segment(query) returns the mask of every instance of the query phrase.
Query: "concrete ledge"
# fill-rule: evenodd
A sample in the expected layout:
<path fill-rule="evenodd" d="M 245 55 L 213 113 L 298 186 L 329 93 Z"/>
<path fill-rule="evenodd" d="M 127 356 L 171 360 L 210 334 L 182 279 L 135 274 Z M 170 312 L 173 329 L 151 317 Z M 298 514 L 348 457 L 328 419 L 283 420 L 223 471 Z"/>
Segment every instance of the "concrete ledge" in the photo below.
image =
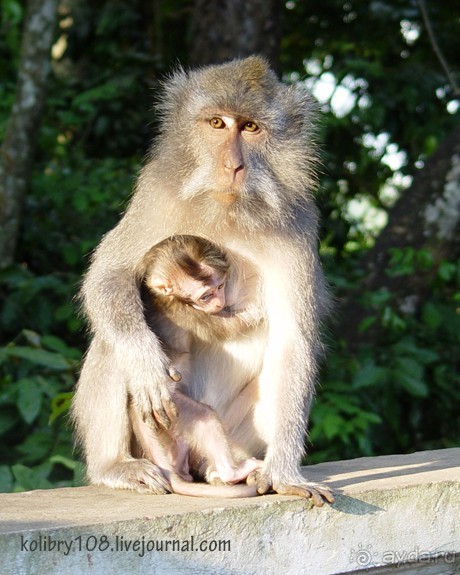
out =
<path fill-rule="evenodd" d="M 337 500 L 333 507 L 312 508 L 301 498 L 272 495 L 252 499 L 234 500 L 188 498 L 174 495 L 154 496 L 95 487 L 87 487 L 0 495 L 0 575 L 45 574 L 80 575 L 84 574 L 227 575 L 279 575 L 361 573 L 390 573 L 449 575 L 460 572 L 460 448 L 411 454 L 360 459 L 322 464 L 305 468 L 310 480 L 326 482 L 336 490 Z"/>

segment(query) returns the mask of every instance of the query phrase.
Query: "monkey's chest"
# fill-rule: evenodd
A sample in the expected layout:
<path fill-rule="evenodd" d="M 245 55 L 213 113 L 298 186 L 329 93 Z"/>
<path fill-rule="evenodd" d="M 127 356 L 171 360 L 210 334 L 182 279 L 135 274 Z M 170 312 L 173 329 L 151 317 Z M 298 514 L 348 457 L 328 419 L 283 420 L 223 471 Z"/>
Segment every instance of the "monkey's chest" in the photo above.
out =
<path fill-rule="evenodd" d="M 250 337 L 242 337 L 228 342 L 218 342 L 211 344 L 198 341 L 193 342 L 190 355 L 191 383 L 190 395 L 198 401 L 204 402 L 216 409 L 232 401 L 247 384 L 251 380 L 258 376 L 261 370 L 265 346 L 265 338 L 262 330 L 254 332 Z"/>

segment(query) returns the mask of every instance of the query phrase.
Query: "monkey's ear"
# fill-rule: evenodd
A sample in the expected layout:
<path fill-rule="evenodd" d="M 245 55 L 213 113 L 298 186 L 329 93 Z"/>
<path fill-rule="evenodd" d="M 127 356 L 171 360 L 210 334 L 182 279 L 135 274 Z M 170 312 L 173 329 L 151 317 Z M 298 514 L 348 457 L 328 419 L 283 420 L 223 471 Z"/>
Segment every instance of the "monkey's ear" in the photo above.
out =
<path fill-rule="evenodd" d="M 171 295 L 173 292 L 173 286 L 171 281 L 169 280 L 157 279 L 159 280 L 154 281 L 152 286 L 155 291 L 163 295 Z"/>

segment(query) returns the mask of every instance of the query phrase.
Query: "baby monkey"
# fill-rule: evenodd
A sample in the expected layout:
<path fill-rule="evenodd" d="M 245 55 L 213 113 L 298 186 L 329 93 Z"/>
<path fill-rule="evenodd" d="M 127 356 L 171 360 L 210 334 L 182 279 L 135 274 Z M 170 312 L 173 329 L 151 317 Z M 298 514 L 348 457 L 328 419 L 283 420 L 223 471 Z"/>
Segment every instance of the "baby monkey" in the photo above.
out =
<path fill-rule="evenodd" d="M 245 497 L 257 495 L 256 488 L 246 485 L 224 486 L 192 484 L 191 468 L 210 482 L 236 483 L 246 479 L 251 472 L 261 466 L 261 461 L 252 459 L 236 462 L 227 434 L 216 412 L 206 404 L 196 401 L 187 395 L 187 383 L 191 375 L 191 355 L 194 342 L 226 339 L 251 328 L 252 315 L 243 310 L 235 311 L 227 305 L 226 288 L 230 265 L 227 255 L 216 245 L 201 237 L 186 235 L 177 235 L 162 241 L 149 250 L 143 260 L 142 271 L 148 323 L 159 338 L 171 363 L 170 376 L 176 383 L 172 383 L 172 398 L 180 413 L 169 430 L 153 429 L 146 425 L 131 406 L 130 416 L 134 432 L 144 456 L 159 466 L 175 493 L 199 496 Z"/>

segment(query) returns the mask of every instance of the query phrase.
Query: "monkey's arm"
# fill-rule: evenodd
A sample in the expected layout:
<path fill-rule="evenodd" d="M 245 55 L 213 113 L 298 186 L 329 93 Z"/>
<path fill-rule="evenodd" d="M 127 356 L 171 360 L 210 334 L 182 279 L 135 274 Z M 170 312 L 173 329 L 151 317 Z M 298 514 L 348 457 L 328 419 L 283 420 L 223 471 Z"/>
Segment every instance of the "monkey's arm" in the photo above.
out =
<path fill-rule="evenodd" d="M 112 357 L 114 370 L 119 370 L 127 384 L 134 405 L 143 420 L 155 425 L 154 416 L 161 425 L 168 427 L 171 419 L 176 416 L 176 409 L 170 397 L 169 384 L 169 361 L 156 336 L 147 326 L 144 315 L 144 309 L 136 275 L 136 259 L 140 260 L 145 250 L 131 245 L 129 250 L 123 242 L 128 234 L 120 225 L 104 238 L 96 252 L 82 287 L 83 306 L 95 336 L 105 342 L 107 351 Z M 131 254 L 131 261 L 127 258 L 121 259 L 120 253 L 123 248 Z M 96 383 L 99 375 L 95 373 L 92 377 Z"/>

